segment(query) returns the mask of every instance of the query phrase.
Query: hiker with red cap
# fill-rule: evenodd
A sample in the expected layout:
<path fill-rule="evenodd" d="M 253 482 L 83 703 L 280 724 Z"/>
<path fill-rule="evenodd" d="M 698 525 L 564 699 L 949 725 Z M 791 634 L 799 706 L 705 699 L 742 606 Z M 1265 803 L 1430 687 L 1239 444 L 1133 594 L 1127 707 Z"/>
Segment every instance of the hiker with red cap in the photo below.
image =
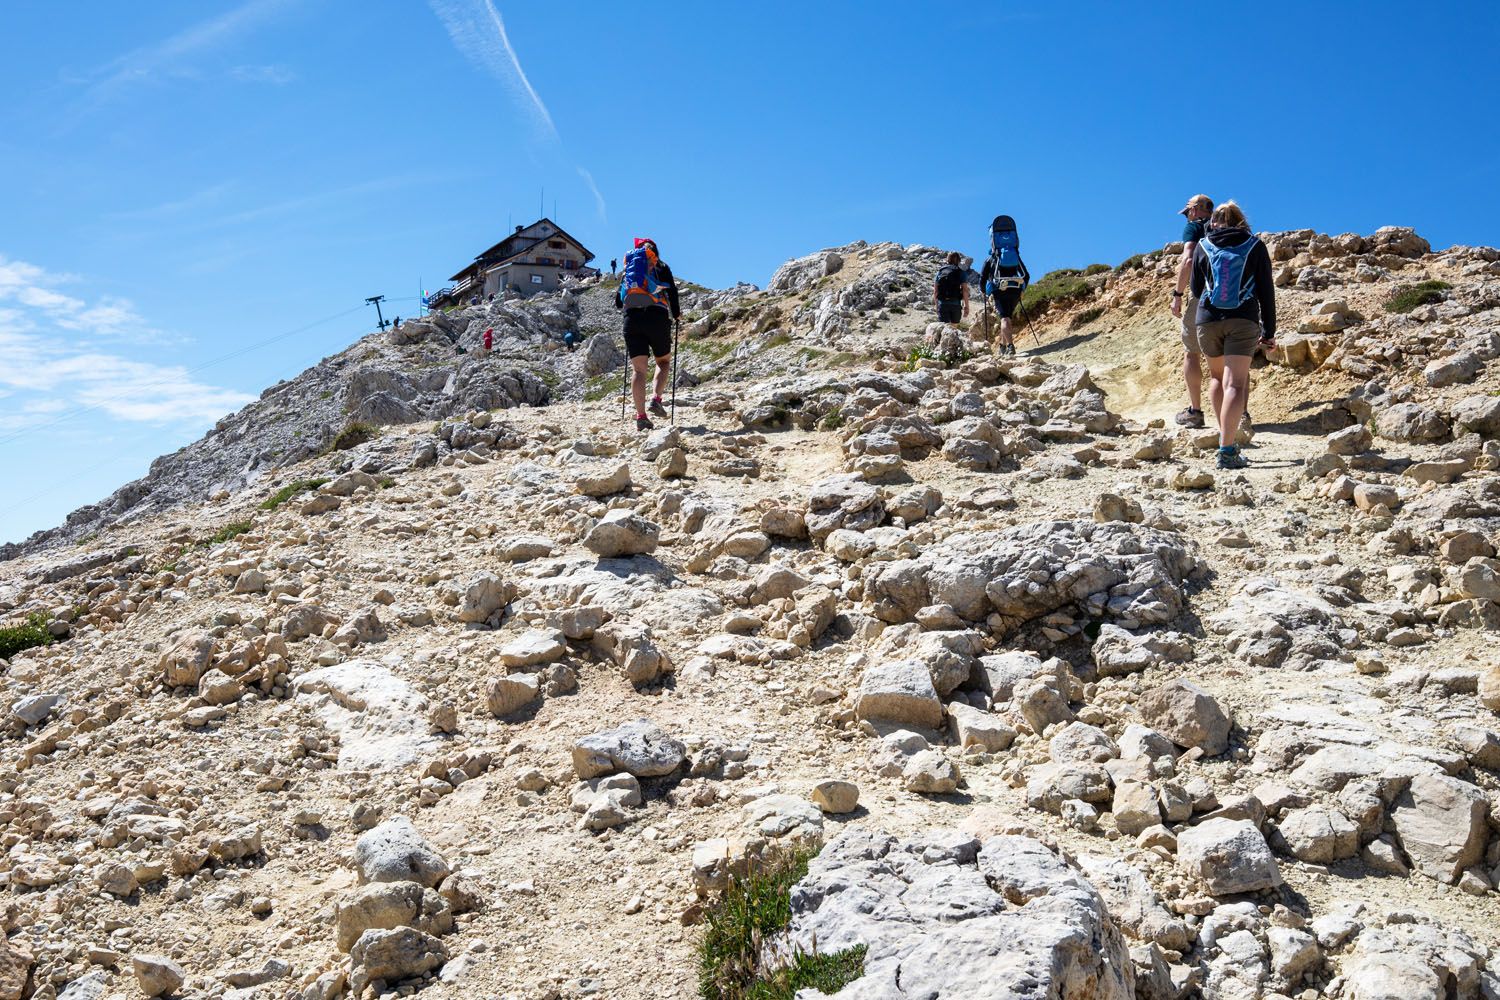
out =
<path fill-rule="evenodd" d="M 647 415 L 668 416 L 661 399 L 668 382 L 669 367 L 672 361 L 673 324 L 680 316 L 678 290 L 670 268 L 661 259 L 655 241 L 637 236 L 634 249 L 626 254 L 622 278 L 614 304 L 624 312 L 623 330 L 626 349 L 632 370 L 630 386 L 637 430 L 647 430 L 654 426 Z M 645 392 L 647 354 L 655 359 L 656 371 L 653 395 L 648 408 Z"/>

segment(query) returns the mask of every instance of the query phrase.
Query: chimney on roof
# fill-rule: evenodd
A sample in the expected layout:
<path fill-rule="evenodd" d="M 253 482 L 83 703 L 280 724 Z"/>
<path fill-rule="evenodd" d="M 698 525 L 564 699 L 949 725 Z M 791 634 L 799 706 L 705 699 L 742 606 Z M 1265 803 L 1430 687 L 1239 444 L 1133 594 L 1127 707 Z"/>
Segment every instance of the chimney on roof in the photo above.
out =
<path fill-rule="evenodd" d="M 515 225 L 515 233 L 520 233 L 524 227 L 520 225 Z"/>

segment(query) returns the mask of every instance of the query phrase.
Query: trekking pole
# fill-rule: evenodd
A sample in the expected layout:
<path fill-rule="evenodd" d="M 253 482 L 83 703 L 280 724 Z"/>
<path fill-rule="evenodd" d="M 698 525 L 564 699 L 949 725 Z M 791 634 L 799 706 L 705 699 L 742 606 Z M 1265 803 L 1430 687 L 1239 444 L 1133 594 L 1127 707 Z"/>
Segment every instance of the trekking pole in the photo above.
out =
<path fill-rule="evenodd" d="M 1043 346 L 1039 336 L 1036 332 L 1030 319 L 1029 312 L 1024 309 L 1024 306 L 1020 306 L 1022 315 L 1025 320 L 1028 330 L 1033 333 L 1034 338 L 1039 346 Z"/>
<path fill-rule="evenodd" d="M 623 425 L 626 419 L 626 397 L 627 389 L 630 378 L 631 360 L 628 353 L 628 344 L 625 348 L 624 368 L 622 373 L 620 422 Z"/>
<path fill-rule="evenodd" d="M 673 347 L 672 356 L 672 384 L 670 425 L 675 427 L 675 399 L 677 384 L 677 369 L 678 343 L 680 328 L 680 317 L 674 319 Z"/>

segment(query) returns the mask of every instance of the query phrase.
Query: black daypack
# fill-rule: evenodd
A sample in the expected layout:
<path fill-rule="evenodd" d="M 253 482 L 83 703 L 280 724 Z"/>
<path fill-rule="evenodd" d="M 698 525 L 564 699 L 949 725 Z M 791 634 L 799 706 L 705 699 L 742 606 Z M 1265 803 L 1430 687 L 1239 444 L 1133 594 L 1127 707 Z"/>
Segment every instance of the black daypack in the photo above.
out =
<path fill-rule="evenodd" d="M 956 301 L 961 299 L 966 275 L 965 270 L 956 265 L 949 264 L 940 269 L 936 277 L 936 290 L 939 301 Z"/>

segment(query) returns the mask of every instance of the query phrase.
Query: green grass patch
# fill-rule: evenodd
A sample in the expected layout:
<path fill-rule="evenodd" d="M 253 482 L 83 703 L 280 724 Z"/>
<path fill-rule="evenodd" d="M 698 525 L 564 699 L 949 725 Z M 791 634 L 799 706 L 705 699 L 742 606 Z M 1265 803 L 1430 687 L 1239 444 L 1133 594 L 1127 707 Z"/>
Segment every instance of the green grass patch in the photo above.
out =
<path fill-rule="evenodd" d="M 1145 255 L 1144 253 L 1138 253 L 1129 257 L 1119 265 L 1119 270 L 1139 269 L 1143 267 Z"/>
<path fill-rule="evenodd" d="M 309 492 L 317 489 L 330 480 L 324 478 L 298 480 L 283 487 L 262 503 L 259 508 L 266 511 L 274 510 L 295 496 L 305 492 Z"/>
<path fill-rule="evenodd" d="M 792 1000 L 798 990 L 813 987 L 825 993 L 835 993 L 864 973 L 864 946 L 828 955 L 798 953 L 789 966 L 775 969 L 760 968 L 764 944 L 787 927 L 791 920 L 790 890 L 806 873 L 811 854 L 797 852 L 753 869 L 743 878 L 732 878 L 724 892 L 707 907 L 705 935 L 699 945 L 699 995 L 706 1000 Z"/>
<path fill-rule="evenodd" d="M 943 355 L 932 345 L 922 344 L 912 348 L 907 358 L 906 371 L 915 371 L 919 366 L 920 360 L 925 359 L 937 360 L 950 367 L 971 359 L 975 355 L 966 349 L 961 349 L 956 355 L 950 356 Z"/>
<path fill-rule="evenodd" d="M 27 617 L 25 623 L 0 629 L 0 659 L 8 660 L 16 654 L 28 649 L 52 644 L 54 638 L 46 627 L 46 621 L 42 613 L 35 613 Z"/>
<path fill-rule="evenodd" d="M 1022 296 L 1021 305 L 1027 312 L 1038 313 L 1046 311 L 1053 303 L 1066 301 L 1086 294 L 1090 290 L 1083 271 L 1071 267 L 1050 272 L 1028 286 Z"/>
<path fill-rule="evenodd" d="M 791 342 L 791 336 L 786 333 L 779 333 L 769 339 L 766 344 L 766 349 L 772 349 L 786 345 Z"/>
<path fill-rule="evenodd" d="M 1093 322 L 1103 315 L 1105 309 L 1101 306 L 1096 306 L 1085 309 L 1074 317 L 1070 323 L 1070 327 L 1075 329 L 1086 325 Z"/>
<path fill-rule="evenodd" d="M 822 429 L 830 431 L 835 431 L 841 428 L 846 422 L 846 418 L 841 408 L 837 408 L 826 413 L 820 423 Z"/>
<path fill-rule="evenodd" d="M 347 424 L 332 441 L 329 447 L 329 451 L 337 451 L 348 450 L 375 438 L 379 433 L 379 429 L 371 424 L 359 421 L 354 421 Z"/>
<path fill-rule="evenodd" d="M 1101 263 L 1096 263 L 1088 265 L 1084 270 L 1083 275 L 1088 276 L 1107 272 L 1113 269 L 1109 265 Z"/>
<path fill-rule="evenodd" d="M 212 535 L 195 543 L 200 547 L 209 547 L 226 542 L 250 531 L 252 527 L 251 521 L 239 521 L 228 524 Z"/>
<path fill-rule="evenodd" d="M 621 393 L 624 385 L 624 377 L 620 373 L 606 376 L 597 376 L 591 380 L 585 391 L 584 400 L 590 402 L 595 402 Z"/>
<path fill-rule="evenodd" d="M 538 377 L 550 390 L 555 390 L 561 382 L 561 377 L 555 370 L 549 367 L 540 367 L 532 370 L 532 373 Z"/>
<path fill-rule="evenodd" d="M 716 361 L 721 359 L 732 352 L 737 345 L 736 341 L 726 340 L 718 340 L 710 341 L 698 341 L 691 345 L 691 350 L 707 357 L 711 360 Z"/>
<path fill-rule="evenodd" d="M 1443 301 L 1445 292 L 1453 287 L 1450 283 L 1439 280 L 1428 280 L 1417 284 L 1397 288 L 1387 300 L 1385 304 L 1386 311 L 1394 313 L 1408 313 L 1422 305 L 1431 304 Z"/>
<path fill-rule="evenodd" d="M 894 305 L 889 308 L 888 312 L 893 315 L 898 315 L 903 314 L 907 311 L 902 305 Z"/>

